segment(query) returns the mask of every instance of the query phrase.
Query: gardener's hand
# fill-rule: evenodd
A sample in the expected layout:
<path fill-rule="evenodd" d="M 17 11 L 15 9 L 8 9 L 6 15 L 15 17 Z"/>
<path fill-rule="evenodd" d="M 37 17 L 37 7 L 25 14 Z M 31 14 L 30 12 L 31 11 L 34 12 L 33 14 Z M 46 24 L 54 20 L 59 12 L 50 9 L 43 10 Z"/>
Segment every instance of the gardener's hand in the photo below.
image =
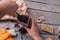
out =
<path fill-rule="evenodd" d="M 35 40 L 42 40 L 42 38 L 40 36 L 39 32 L 38 27 L 35 22 L 33 18 L 32 21 L 32 26 L 30 30 L 30 28 L 26 28 L 27 31 L 30 36 Z"/>

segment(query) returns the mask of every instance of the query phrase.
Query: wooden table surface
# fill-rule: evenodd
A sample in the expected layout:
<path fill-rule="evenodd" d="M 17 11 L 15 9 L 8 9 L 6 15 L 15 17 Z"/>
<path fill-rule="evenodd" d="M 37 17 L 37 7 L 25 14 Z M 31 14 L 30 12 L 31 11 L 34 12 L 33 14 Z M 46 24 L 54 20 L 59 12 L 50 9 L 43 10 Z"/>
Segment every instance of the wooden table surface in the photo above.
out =
<path fill-rule="evenodd" d="M 60 0 L 24 0 L 28 8 L 28 10 L 30 14 L 34 19 L 35 17 L 35 21 L 39 16 L 44 16 L 46 20 L 42 23 L 37 23 L 38 27 L 40 27 L 43 23 L 55 28 L 55 34 L 57 34 L 58 29 L 60 25 Z M 4 28 L 3 29 L 7 27 L 11 28 L 12 30 L 14 28 L 15 24 L 15 22 L 7 21 L 9 22 L 0 22 L 0 28 Z M 14 39 L 17 40 L 33 40 L 28 34 L 22 35 L 21 33 L 17 32 L 18 36 Z M 45 39 L 51 36 L 56 36 L 54 37 L 58 40 L 60 40 L 58 37 L 58 35 L 54 35 L 46 34 L 42 33 L 44 34 L 41 34 L 42 38 Z"/>

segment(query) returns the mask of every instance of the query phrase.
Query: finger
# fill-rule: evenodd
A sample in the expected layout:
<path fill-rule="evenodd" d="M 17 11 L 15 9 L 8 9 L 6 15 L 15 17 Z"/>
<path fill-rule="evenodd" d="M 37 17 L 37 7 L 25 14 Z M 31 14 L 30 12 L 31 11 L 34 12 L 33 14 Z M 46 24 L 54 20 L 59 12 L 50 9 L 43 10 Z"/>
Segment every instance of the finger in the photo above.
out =
<path fill-rule="evenodd" d="M 38 28 L 36 23 L 34 19 L 32 17 L 32 29 L 37 28 Z"/>
<path fill-rule="evenodd" d="M 30 19 L 31 17 L 32 27 L 30 28 L 34 28 L 35 26 L 35 21 L 31 16 Z"/>
<path fill-rule="evenodd" d="M 34 26 L 34 19 L 32 17 L 32 26 Z"/>
<path fill-rule="evenodd" d="M 26 27 L 25 28 L 28 32 L 30 29 Z"/>
<path fill-rule="evenodd" d="M 35 25 L 35 21 L 32 17 L 32 26 L 34 29 Z"/>

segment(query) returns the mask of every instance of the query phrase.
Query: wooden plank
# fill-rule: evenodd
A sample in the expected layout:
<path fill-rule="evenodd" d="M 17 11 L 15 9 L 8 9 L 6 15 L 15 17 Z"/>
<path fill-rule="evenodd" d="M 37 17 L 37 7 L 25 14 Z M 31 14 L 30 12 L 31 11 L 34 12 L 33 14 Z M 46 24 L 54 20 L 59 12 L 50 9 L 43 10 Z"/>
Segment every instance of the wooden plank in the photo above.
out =
<path fill-rule="evenodd" d="M 25 1 L 28 8 L 34 8 L 32 9 L 42 10 L 55 12 L 60 12 L 60 6 L 50 5 L 46 4 L 38 3 L 33 2 Z"/>
<path fill-rule="evenodd" d="M 42 39 L 43 38 L 46 40 L 48 38 L 53 36 L 54 37 L 58 40 L 59 40 L 58 37 L 59 36 L 49 35 L 42 35 Z"/>
<path fill-rule="evenodd" d="M 54 25 L 50 25 L 46 24 L 47 25 L 51 28 L 55 29 L 54 30 L 54 35 L 57 36 L 59 26 Z M 40 31 L 43 35 L 45 33 L 45 35 L 52 35 L 50 34 Z M 43 24 L 37 24 L 39 28 L 40 29 L 42 25 Z"/>
<path fill-rule="evenodd" d="M 46 21 L 42 22 L 44 23 L 55 24 L 59 24 L 60 26 L 60 14 L 48 12 L 41 11 L 29 9 L 30 14 L 32 17 L 36 19 L 40 16 L 44 16 Z"/>
<path fill-rule="evenodd" d="M 12 29 L 14 28 L 15 22 L 7 21 L 9 22 L 0 22 L 0 28 L 4 28 L 3 29 L 8 27 Z M 15 40 L 33 40 L 28 34 L 22 35 L 21 33 L 17 32 L 16 33 L 18 34 L 16 38 L 15 36 Z M 54 36 L 58 39 L 56 35 L 52 35 L 46 34 L 41 34 L 42 38 L 46 39 L 47 38 L 51 36 Z M 57 27 L 59 26 L 48 25 L 51 27 L 55 27 L 56 30 L 57 30 Z M 39 26 L 43 24 L 38 24 L 38 27 L 42 27 L 41 26 Z M 56 32 L 57 32 L 57 31 L 56 31 Z"/>
<path fill-rule="evenodd" d="M 48 4 L 46 3 L 56 5 L 60 5 L 60 0 L 28 0 L 26 1 L 31 1 L 41 3 L 43 3 Z"/>

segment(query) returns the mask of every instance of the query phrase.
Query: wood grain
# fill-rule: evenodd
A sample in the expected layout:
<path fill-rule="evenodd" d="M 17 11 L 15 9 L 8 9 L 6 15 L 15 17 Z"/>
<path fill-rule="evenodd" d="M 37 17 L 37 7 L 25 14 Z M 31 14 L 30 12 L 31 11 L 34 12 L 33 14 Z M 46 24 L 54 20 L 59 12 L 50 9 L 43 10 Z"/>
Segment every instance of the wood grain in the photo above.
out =
<path fill-rule="evenodd" d="M 0 30 L 1 28 L 4 29 L 8 27 L 12 29 L 14 29 L 15 22 L 7 21 L 5 22 L 0 22 Z M 18 34 L 17 37 L 16 36 L 14 40 L 33 40 L 28 34 L 22 35 L 21 33 L 17 32 L 16 33 Z M 55 36 L 58 40 L 57 35 L 52 35 L 43 33 L 42 35 L 41 33 L 41 37 L 45 39 L 51 36 Z M 57 30 L 59 26 L 49 25 L 50 27 L 54 27 L 55 29 L 55 31 L 57 34 Z M 42 24 L 38 24 L 38 27 L 41 27 Z M 41 31 L 40 30 L 40 32 L 41 32 Z"/>
<path fill-rule="evenodd" d="M 60 14 L 49 12 L 41 11 L 29 9 L 29 12 L 32 17 L 36 19 L 35 20 L 40 16 L 44 16 L 46 21 L 42 22 L 45 23 L 55 24 L 59 24 L 60 26 Z"/>
<path fill-rule="evenodd" d="M 58 5 L 60 6 L 60 0 L 28 0 L 26 1 L 31 1 L 41 3 L 49 4 Z"/>
<path fill-rule="evenodd" d="M 55 12 L 60 12 L 60 6 L 59 6 L 48 4 L 37 3 L 35 2 L 25 1 L 26 4 L 28 8 L 30 8 L 40 10 L 50 11 Z"/>

